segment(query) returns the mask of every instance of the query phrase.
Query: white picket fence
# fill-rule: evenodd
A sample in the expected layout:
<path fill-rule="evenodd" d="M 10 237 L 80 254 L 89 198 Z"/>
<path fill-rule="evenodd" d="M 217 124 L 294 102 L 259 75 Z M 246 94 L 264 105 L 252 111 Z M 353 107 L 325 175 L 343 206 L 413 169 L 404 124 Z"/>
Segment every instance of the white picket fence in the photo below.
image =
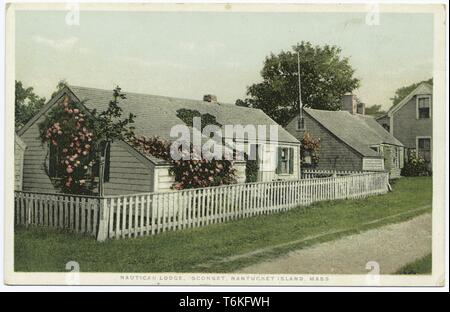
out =
<path fill-rule="evenodd" d="M 367 173 L 369 172 L 358 171 L 338 170 L 310 169 L 302 169 L 301 172 L 301 178 L 304 179 L 322 178 L 336 176 L 345 176 L 358 174 Z"/>
<path fill-rule="evenodd" d="M 241 184 L 159 193 L 149 193 L 114 196 L 93 199 L 88 198 L 81 202 L 78 197 L 58 195 L 43 197 L 39 194 L 16 192 L 16 220 L 21 224 L 39 224 L 72 229 L 76 231 L 94 234 L 93 215 L 98 221 L 97 240 L 103 240 L 109 238 L 126 238 L 157 234 L 162 232 L 196 227 L 264 214 L 285 211 L 298 206 L 306 206 L 319 201 L 353 198 L 359 198 L 386 193 L 388 189 L 388 173 L 361 173 L 352 175 L 310 179 Z M 75 207 L 76 217 L 72 218 L 70 207 Z M 40 205 L 44 206 L 44 214 L 40 213 Z M 40 221 L 42 215 L 44 222 Z M 74 200 L 79 203 L 74 205 Z M 45 218 L 46 213 L 50 216 Z"/>
<path fill-rule="evenodd" d="M 99 211 L 99 206 L 100 198 L 96 197 L 48 193 L 35 193 L 15 191 L 15 220 L 16 224 L 29 225 L 40 225 L 65 229 L 69 229 L 81 233 L 85 233 L 96 236 L 98 231 Z"/>

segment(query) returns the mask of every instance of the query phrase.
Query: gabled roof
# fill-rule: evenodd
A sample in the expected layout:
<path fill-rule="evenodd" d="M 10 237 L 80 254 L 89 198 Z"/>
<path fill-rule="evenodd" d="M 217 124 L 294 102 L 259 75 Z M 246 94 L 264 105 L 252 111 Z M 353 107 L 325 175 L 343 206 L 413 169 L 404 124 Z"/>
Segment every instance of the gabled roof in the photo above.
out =
<path fill-rule="evenodd" d="M 374 145 L 387 144 L 402 146 L 404 145 L 396 139 L 388 132 L 371 116 L 357 114 L 353 115 L 346 111 L 330 111 L 305 108 L 304 111 L 339 139 L 363 156 L 368 157 L 379 157 L 379 154 L 369 147 Z"/>
<path fill-rule="evenodd" d="M 157 136 L 172 141 L 177 138 L 170 138 L 170 132 L 173 126 L 177 125 L 184 124 L 182 120 L 177 117 L 177 110 L 184 109 L 198 110 L 202 115 L 208 113 L 216 117 L 217 122 L 223 125 L 241 125 L 245 127 L 247 125 L 274 125 L 278 127 L 278 141 L 283 142 L 299 144 L 298 140 L 275 122 L 261 110 L 252 108 L 242 107 L 231 104 L 203 102 L 203 101 L 135 93 L 123 91 L 126 95 L 126 99 L 120 101 L 125 114 L 132 113 L 136 115 L 135 124 L 134 123 L 136 135 L 153 136 Z M 73 86 L 68 87 L 80 101 L 84 101 L 84 105 L 90 109 L 96 108 L 99 111 L 106 109 L 110 100 L 112 99 L 112 91 L 92 88 Z M 267 127 L 266 139 L 270 138 L 269 131 L 269 127 Z"/>
<path fill-rule="evenodd" d="M 400 101 L 397 105 L 393 106 L 388 110 L 387 114 L 389 117 L 398 110 L 411 100 L 411 98 L 417 95 L 427 95 L 432 94 L 433 88 L 429 83 L 423 82 L 422 82 L 409 94 Z"/>

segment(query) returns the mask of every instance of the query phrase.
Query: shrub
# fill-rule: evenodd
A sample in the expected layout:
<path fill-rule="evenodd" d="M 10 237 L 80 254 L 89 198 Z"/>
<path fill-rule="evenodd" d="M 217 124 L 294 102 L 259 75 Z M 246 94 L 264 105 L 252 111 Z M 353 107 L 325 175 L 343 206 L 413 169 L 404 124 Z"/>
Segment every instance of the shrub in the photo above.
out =
<path fill-rule="evenodd" d="M 406 163 L 405 164 L 401 171 L 401 175 L 404 176 L 425 176 L 430 175 L 430 172 L 428 168 L 427 162 L 419 155 L 418 155 L 414 152 L 410 154 L 408 162 Z"/>
<path fill-rule="evenodd" d="M 319 155 L 320 145 L 320 138 L 314 138 L 309 132 L 305 132 L 304 135 L 303 139 L 301 141 L 301 147 L 300 151 L 301 161 L 302 166 L 308 166 L 308 165 L 313 167 L 317 165 L 318 164 L 320 159 Z M 306 162 L 305 160 L 308 155 L 311 159 L 311 162 Z"/>
<path fill-rule="evenodd" d="M 170 149 L 171 145 L 169 141 L 156 137 L 139 137 L 134 140 L 134 146 L 139 150 L 144 153 L 167 161 L 171 164 L 170 173 L 175 176 L 175 182 L 171 188 L 179 190 L 183 189 L 205 187 L 215 186 L 236 183 L 235 174 L 235 170 L 231 161 L 227 160 L 209 160 L 199 157 L 197 152 L 193 149 L 191 144 L 190 151 L 189 160 L 173 160 L 170 154 Z"/>

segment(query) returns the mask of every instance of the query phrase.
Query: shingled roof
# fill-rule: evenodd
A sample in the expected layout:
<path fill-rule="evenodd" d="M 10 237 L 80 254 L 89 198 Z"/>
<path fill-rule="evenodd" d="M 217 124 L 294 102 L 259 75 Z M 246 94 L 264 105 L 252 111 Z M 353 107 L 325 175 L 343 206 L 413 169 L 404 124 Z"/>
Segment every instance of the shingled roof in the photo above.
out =
<path fill-rule="evenodd" d="M 173 126 L 183 124 L 183 121 L 177 117 L 177 111 L 184 108 L 198 111 L 202 114 L 210 114 L 216 117 L 217 122 L 223 125 L 265 125 L 267 126 L 274 125 L 278 126 L 278 140 L 281 142 L 300 144 L 298 140 L 275 122 L 261 110 L 252 108 L 242 107 L 231 104 L 205 102 L 200 100 L 193 100 L 128 92 L 124 91 L 126 95 L 126 99 L 120 101 L 125 114 L 132 113 L 136 115 L 135 124 L 134 123 L 136 135 L 153 136 L 157 136 L 169 140 L 176 140 L 170 137 L 170 131 Z M 112 99 L 112 91 L 85 87 L 73 86 L 69 86 L 69 88 L 79 100 L 84 102 L 84 105 L 90 109 L 96 109 L 99 111 L 106 109 L 110 100 Z M 269 126 L 265 137 L 269 140 Z"/>
<path fill-rule="evenodd" d="M 373 117 L 365 115 L 355 114 L 354 115 L 346 111 L 330 111 L 305 108 L 304 111 L 342 141 L 364 156 L 369 157 L 375 157 L 380 155 L 377 152 L 370 148 L 370 146 L 382 144 L 387 144 L 399 146 L 403 146 L 403 144 L 394 137 L 381 126 Z"/>

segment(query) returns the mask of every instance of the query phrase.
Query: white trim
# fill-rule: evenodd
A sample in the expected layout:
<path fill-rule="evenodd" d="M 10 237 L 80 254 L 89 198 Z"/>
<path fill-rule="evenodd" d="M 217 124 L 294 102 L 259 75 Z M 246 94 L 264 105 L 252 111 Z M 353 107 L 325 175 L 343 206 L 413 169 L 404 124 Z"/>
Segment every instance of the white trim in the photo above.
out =
<path fill-rule="evenodd" d="M 432 102 L 432 98 L 431 94 L 426 94 L 428 95 L 417 95 L 416 98 L 416 118 L 417 120 L 424 119 L 431 119 L 432 114 L 431 111 Z M 429 117 L 427 118 L 419 118 L 419 99 L 425 99 L 423 98 L 428 98 L 429 100 Z"/>

